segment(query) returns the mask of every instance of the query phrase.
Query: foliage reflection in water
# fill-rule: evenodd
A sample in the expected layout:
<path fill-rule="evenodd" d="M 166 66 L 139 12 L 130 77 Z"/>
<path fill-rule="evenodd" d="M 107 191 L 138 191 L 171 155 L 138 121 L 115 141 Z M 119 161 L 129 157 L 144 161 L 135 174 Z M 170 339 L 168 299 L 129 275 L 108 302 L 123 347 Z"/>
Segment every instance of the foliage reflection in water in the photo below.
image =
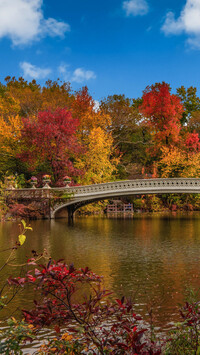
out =
<path fill-rule="evenodd" d="M 73 227 L 68 227 L 66 220 L 46 221 L 31 221 L 33 231 L 22 249 L 18 250 L 16 262 L 20 264 L 24 259 L 24 255 L 29 255 L 32 249 L 42 252 L 44 247 L 55 260 L 64 258 L 68 264 L 73 262 L 77 268 L 89 266 L 95 273 L 104 276 L 105 286 L 113 291 L 115 296 L 119 297 L 123 295 L 134 297 L 137 311 L 148 320 L 148 311 L 153 307 L 154 321 L 156 326 L 168 329 L 171 323 L 179 319 L 178 304 L 183 304 L 188 286 L 198 290 L 200 286 L 200 214 L 177 216 L 143 216 L 131 219 L 114 219 L 87 217 L 89 218 L 77 218 Z M 18 232 L 17 224 L 9 223 L 1 224 L 0 237 L 0 248 L 14 241 Z M 16 307 L 30 308 L 33 295 L 27 290 L 16 297 L 15 301 L 7 312 L 12 312 Z M 9 269 L 5 278 L 11 273 L 17 276 L 17 270 Z"/>

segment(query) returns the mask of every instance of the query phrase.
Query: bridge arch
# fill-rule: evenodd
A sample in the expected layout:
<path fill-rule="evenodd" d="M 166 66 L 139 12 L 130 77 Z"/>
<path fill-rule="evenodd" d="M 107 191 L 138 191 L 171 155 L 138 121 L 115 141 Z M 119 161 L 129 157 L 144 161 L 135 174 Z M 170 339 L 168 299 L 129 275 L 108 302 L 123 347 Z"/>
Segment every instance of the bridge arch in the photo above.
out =
<path fill-rule="evenodd" d="M 56 205 L 52 208 L 51 213 L 51 218 L 55 218 L 58 211 L 66 207 L 68 211 L 69 218 L 73 218 L 73 213 L 79 208 L 85 205 L 98 201 L 113 198 L 130 196 L 144 194 L 155 194 L 178 193 L 200 193 L 200 179 L 192 178 L 172 178 L 170 179 L 142 179 L 132 180 L 118 181 L 109 183 L 72 187 L 68 188 L 67 191 L 71 194 L 71 198 L 67 202 Z"/>

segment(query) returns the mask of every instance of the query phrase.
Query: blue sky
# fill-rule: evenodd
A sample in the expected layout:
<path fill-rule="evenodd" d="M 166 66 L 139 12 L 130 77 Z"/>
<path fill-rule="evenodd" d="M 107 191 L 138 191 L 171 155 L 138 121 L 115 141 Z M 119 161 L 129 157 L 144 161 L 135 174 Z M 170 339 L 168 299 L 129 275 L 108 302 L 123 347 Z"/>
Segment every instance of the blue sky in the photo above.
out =
<path fill-rule="evenodd" d="M 131 98 L 140 97 L 146 86 L 158 82 L 165 81 L 169 83 L 174 91 L 180 86 L 195 86 L 200 90 L 200 0 L 96 0 L 0 0 L 0 82 L 8 75 L 17 77 L 22 76 L 28 81 L 34 78 L 42 85 L 48 79 L 54 80 L 58 78 L 70 82 L 75 91 L 86 84 L 95 100 L 100 100 L 108 95 L 117 94 L 124 94 Z"/>

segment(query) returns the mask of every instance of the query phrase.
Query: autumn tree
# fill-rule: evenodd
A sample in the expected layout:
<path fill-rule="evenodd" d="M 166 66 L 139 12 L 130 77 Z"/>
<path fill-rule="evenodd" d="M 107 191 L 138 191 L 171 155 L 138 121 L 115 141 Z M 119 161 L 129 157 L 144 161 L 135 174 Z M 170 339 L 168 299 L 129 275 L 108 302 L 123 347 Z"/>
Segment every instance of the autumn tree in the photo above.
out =
<path fill-rule="evenodd" d="M 54 181 L 56 181 L 65 174 L 68 174 L 74 176 L 76 172 L 73 162 L 82 149 L 77 140 L 76 131 L 79 123 L 77 119 L 72 118 L 71 112 L 64 109 L 58 109 L 54 112 L 50 111 L 39 112 L 37 119 L 27 118 L 23 118 L 23 125 L 21 141 L 22 150 L 19 158 L 26 163 L 29 171 L 37 173 L 42 172 L 48 173 L 52 175 Z"/>
<path fill-rule="evenodd" d="M 64 108 L 71 109 L 72 106 L 75 99 L 75 95 L 71 92 L 71 87 L 69 82 L 62 82 L 58 79 L 59 80 L 55 81 L 48 80 L 42 88 L 41 93 L 41 111 L 50 109 L 54 111 L 55 110 L 59 108 Z M 75 119 L 78 116 L 74 116 Z"/>
<path fill-rule="evenodd" d="M 101 101 L 100 106 L 101 110 L 110 115 L 111 119 L 108 129 L 112 134 L 114 139 L 120 143 L 120 141 L 127 140 L 132 129 L 135 128 L 135 122 L 137 119 L 137 115 L 135 110 L 132 105 L 132 100 L 124 96 L 126 95 L 112 95 Z"/>
<path fill-rule="evenodd" d="M 73 113 L 76 117 L 80 117 L 85 115 L 90 109 L 94 109 L 95 102 L 94 101 L 92 97 L 89 93 L 87 86 L 84 87 L 75 93 L 75 99 L 73 105 Z"/>
<path fill-rule="evenodd" d="M 196 152 L 198 153 L 188 151 L 184 151 L 177 147 L 168 147 L 164 146 L 162 150 L 161 158 L 157 164 L 160 177 L 165 178 L 187 177 L 196 178 L 200 176 L 200 152 Z"/>
<path fill-rule="evenodd" d="M 194 130 L 194 132 L 190 133 L 192 132 L 187 132 L 185 138 L 185 147 L 186 151 L 191 152 L 192 152 L 196 153 L 200 151 L 200 144 L 199 137 L 198 132 L 197 134 Z"/>
<path fill-rule="evenodd" d="M 1 114 L 0 121 L 0 175 L 4 174 L 6 172 L 16 172 L 20 173 L 18 161 L 17 157 L 17 153 L 19 153 L 20 149 L 20 144 L 22 124 L 22 120 L 19 115 L 6 117 L 6 120 Z"/>
<path fill-rule="evenodd" d="M 160 153 L 160 149 L 164 146 L 177 145 L 180 138 L 180 134 L 181 124 L 180 122 L 184 109 L 179 97 L 175 95 L 170 93 L 170 89 L 169 85 L 164 82 L 162 83 L 156 83 L 156 84 L 146 88 L 143 94 L 143 102 L 139 109 L 150 128 L 151 133 L 154 144 L 154 150 L 153 155 L 157 155 Z"/>
<path fill-rule="evenodd" d="M 79 159 L 76 165 L 76 167 L 84 171 L 84 175 L 79 177 L 79 182 L 82 184 L 105 183 L 104 182 L 112 181 L 114 178 L 113 174 L 116 173 L 116 170 L 119 159 L 113 156 L 113 140 L 111 134 L 105 132 L 99 127 L 93 129 L 90 133 L 88 139 L 88 145 L 86 153 Z"/>
<path fill-rule="evenodd" d="M 48 80 L 42 88 L 34 79 L 30 82 L 25 80 L 21 77 L 17 80 L 14 76 L 12 78 L 8 76 L 5 80 L 7 84 L 3 86 L 5 90 L 8 97 L 13 97 L 19 104 L 19 114 L 23 117 L 33 116 L 37 116 L 39 111 L 44 111 L 50 109 L 54 111 L 58 108 L 70 108 L 74 100 L 74 96 L 71 92 L 71 88 L 69 83 L 58 81 L 60 80 L 54 81 Z"/>
<path fill-rule="evenodd" d="M 17 101 L 19 106 L 19 110 L 18 112 L 21 117 L 26 117 L 30 115 L 32 116 L 36 116 L 40 110 L 41 108 L 41 88 L 39 84 L 37 84 L 35 80 L 28 82 L 21 77 L 18 80 L 14 77 L 10 78 L 9 76 L 5 78 L 6 84 L 6 93 L 8 97 L 12 97 Z"/>
<path fill-rule="evenodd" d="M 20 104 L 18 100 L 10 93 L 7 90 L 5 86 L 3 86 L 0 82 L 0 116 L 6 121 L 8 117 L 18 115 L 16 114 L 20 114 Z"/>
<path fill-rule="evenodd" d="M 72 105 L 72 116 L 79 119 L 79 126 L 78 130 L 79 134 L 79 138 L 83 141 L 88 139 L 88 136 L 92 129 L 99 127 L 101 127 L 104 131 L 109 126 L 110 122 L 110 116 L 106 113 L 101 110 L 96 109 L 95 106 L 95 102 L 92 98 L 88 91 L 88 87 L 83 87 L 82 89 L 75 93 L 75 99 Z"/>

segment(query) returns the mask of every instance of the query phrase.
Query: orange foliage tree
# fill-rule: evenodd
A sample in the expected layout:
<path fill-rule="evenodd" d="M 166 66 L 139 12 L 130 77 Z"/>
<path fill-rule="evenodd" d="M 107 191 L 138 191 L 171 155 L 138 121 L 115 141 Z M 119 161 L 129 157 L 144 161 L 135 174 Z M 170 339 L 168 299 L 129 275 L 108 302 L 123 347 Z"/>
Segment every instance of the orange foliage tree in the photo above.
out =
<path fill-rule="evenodd" d="M 18 80 L 14 77 L 8 77 L 5 79 L 7 84 L 4 88 L 7 96 L 13 98 L 18 102 L 19 106 L 19 114 L 23 117 L 34 116 L 36 117 L 39 111 L 51 110 L 54 111 L 58 108 L 70 108 L 74 100 L 74 96 L 71 92 L 71 88 L 69 83 L 63 83 L 58 80 L 54 81 L 48 80 L 43 88 L 33 80 L 30 82 L 25 81 L 21 76 Z"/>
<path fill-rule="evenodd" d="M 110 116 L 102 111 L 97 109 L 95 109 L 95 102 L 89 94 L 88 89 L 87 87 L 83 87 L 81 90 L 76 93 L 74 102 L 72 104 L 72 116 L 79 119 L 79 128 L 78 126 L 79 137 L 82 141 L 86 141 L 88 140 L 88 136 L 91 130 L 94 128 L 100 127 L 105 130 L 107 128 L 111 121 Z"/>

